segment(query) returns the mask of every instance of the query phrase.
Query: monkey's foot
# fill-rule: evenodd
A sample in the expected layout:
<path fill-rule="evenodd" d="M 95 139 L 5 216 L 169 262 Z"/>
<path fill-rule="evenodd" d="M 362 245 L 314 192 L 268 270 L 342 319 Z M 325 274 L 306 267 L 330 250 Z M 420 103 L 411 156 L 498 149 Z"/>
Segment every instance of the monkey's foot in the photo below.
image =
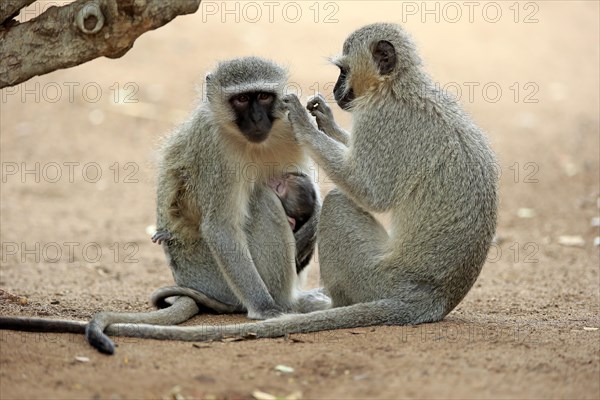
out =
<path fill-rule="evenodd" d="M 297 312 L 304 313 L 327 309 L 331 308 L 332 304 L 331 298 L 323 292 L 323 288 L 318 288 L 312 290 L 299 293 L 297 301 Z"/>

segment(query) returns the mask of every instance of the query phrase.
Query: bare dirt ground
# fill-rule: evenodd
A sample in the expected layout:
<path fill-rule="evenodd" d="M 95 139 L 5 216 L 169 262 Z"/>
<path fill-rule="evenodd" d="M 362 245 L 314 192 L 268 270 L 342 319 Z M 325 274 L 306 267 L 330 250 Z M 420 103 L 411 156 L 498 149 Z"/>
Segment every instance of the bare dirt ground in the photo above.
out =
<path fill-rule="evenodd" d="M 0 395 L 1 399 L 64 398 L 251 398 L 254 390 L 291 398 L 600 398 L 599 248 L 592 243 L 599 233 L 590 221 L 599 214 L 599 2 L 480 2 L 472 9 L 460 1 L 450 8 L 446 3 L 424 3 L 347 1 L 318 4 L 318 16 L 312 3 L 277 3 L 270 17 L 268 6 L 258 1 L 260 16 L 243 4 L 229 3 L 233 14 L 223 14 L 222 3 L 204 2 L 204 12 L 178 19 L 162 29 L 142 36 L 126 56 L 117 60 L 99 59 L 78 67 L 50 74 L 1 92 L 1 240 L 0 289 L 27 300 L 0 295 L 0 314 L 87 319 L 98 310 L 149 310 L 148 296 L 157 287 L 173 283 L 160 248 L 150 242 L 146 229 L 154 223 L 154 151 L 160 138 L 189 112 L 204 74 L 217 60 L 251 54 L 269 57 L 289 66 L 291 79 L 305 98 L 316 90 L 330 91 L 337 72 L 324 58 L 340 51 L 343 38 L 358 26 L 375 21 L 402 22 L 413 35 L 432 76 L 450 91 L 461 94 L 461 102 L 488 133 L 502 168 L 499 238 L 476 285 L 463 302 L 441 323 L 412 327 L 379 327 L 300 335 L 285 339 L 197 344 L 119 338 L 115 357 L 100 355 L 79 335 L 0 332 Z M 198 316 L 190 324 L 245 321 L 243 316 Z M 580 236 L 580 246 L 561 246 L 561 236 Z M 318 285 L 318 263 L 314 263 L 308 285 Z M 336 116 L 349 128 L 349 117 L 336 109 Z M 274 370 L 280 364 L 294 368 L 291 374 Z"/>

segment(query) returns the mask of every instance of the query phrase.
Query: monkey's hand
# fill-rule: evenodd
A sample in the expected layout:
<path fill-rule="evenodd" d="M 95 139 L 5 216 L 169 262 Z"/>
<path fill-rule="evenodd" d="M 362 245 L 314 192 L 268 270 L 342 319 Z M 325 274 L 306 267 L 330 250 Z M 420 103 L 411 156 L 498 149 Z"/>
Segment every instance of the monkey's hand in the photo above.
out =
<path fill-rule="evenodd" d="M 306 107 L 312 116 L 316 118 L 318 128 L 330 137 L 344 143 L 342 144 L 347 144 L 350 136 L 347 132 L 337 125 L 333 116 L 332 109 L 328 106 L 327 101 L 321 94 L 318 94 L 309 100 Z"/>
<path fill-rule="evenodd" d="M 320 93 L 308 100 L 306 107 L 310 114 L 316 118 L 317 125 L 319 129 L 325 133 L 330 136 L 335 136 L 335 129 L 336 125 L 331 108 L 327 105 L 326 100 Z"/>
<path fill-rule="evenodd" d="M 286 95 L 282 100 L 288 111 L 288 117 L 292 125 L 297 140 L 302 142 L 304 136 L 310 136 L 320 133 L 313 124 L 308 113 L 305 108 L 304 108 L 295 94 Z"/>
<path fill-rule="evenodd" d="M 159 229 L 152 237 L 151 239 L 153 243 L 156 243 L 160 245 L 164 242 L 166 242 L 172 239 L 172 234 L 167 230 L 163 229 Z"/>

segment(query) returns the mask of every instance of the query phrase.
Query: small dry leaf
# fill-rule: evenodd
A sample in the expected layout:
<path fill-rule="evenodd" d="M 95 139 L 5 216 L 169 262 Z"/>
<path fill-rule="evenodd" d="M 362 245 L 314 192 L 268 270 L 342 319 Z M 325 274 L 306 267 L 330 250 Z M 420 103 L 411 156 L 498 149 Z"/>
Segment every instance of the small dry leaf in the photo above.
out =
<path fill-rule="evenodd" d="M 585 240 L 580 236 L 568 236 L 564 235 L 566 236 L 560 236 L 558 239 L 558 243 L 561 245 L 568 247 L 583 247 L 585 244 Z"/>
<path fill-rule="evenodd" d="M 583 327 L 583 330 L 586 331 L 596 331 L 600 329 L 596 327 L 595 327 Z"/>
<path fill-rule="evenodd" d="M 277 400 L 277 397 L 271 394 L 267 393 L 258 390 L 254 390 L 256 391 L 253 391 L 252 396 L 257 400 Z"/>
<path fill-rule="evenodd" d="M 230 337 L 228 338 L 224 338 L 219 341 L 227 343 L 234 342 L 242 341 L 245 339 L 238 337 Z"/>
<path fill-rule="evenodd" d="M 528 208 L 519 208 L 517 212 L 517 216 L 520 218 L 531 218 L 535 217 L 536 213 L 534 209 Z"/>
<path fill-rule="evenodd" d="M 294 368 L 284 365 L 277 365 L 276 367 L 275 365 L 275 370 L 280 372 L 289 374 L 294 372 Z"/>
<path fill-rule="evenodd" d="M 572 162 L 568 162 L 563 165 L 563 169 L 565 173 L 568 177 L 572 177 L 578 174 L 579 170 L 578 166 L 574 163 Z"/>
<path fill-rule="evenodd" d="M 257 333 L 253 332 L 250 332 L 243 335 L 243 339 L 248 340 L 252 340 L 257 339 L 258 336 Z"/>
<path fill-rule="evenodd" d="M 240 337 L 228 337 L 220 339 L 221 342 L 225 342 L 225 343 L 242 341 L 247 340 L 252 340 L 257 338 L 257 334 L 252 332 L 248 333 L 247 333 Z"/>
<path fill-rule="evenodd" d="M 194 344 L 192 346 L 195 348 L 203 349 L 204 348 L 210 348 L 211 346 L 207 344 L 192 343 Z"/>
<path fill-rule="evenodd" d="M 28 299 L 26 297 L 20 296 L 15 295 L 4 290 L 0 289 L 0 297 L 5 298 L 9 301 L 18 303 L 21 305 L 25 305 L 28 303 Z"/>
<path fill-rule="evenodd" d="M 82 356 L 75 356 L 75 360 L 79 362 L 85 363 L 90 362 L 90 359 L 88 357 Z"/>
<path fill-rule="evenodd" d="M 257 400 L 301 400 L 302 398 L 302 392 L 298 391 L 289 394 L 289 395 L 282 397 L 277 396 L 257 390 L 255 390 L 252 394 L 253 398 Z"/>
<path fill-rule="evenodd" d="M 175 386 L 169 390 L 168 394 L 164 397 L 164 399 L 171 400 L 185 400 L 184 396 L 181 393 L 182 389 L 181 386 L 177 385 Z"/>

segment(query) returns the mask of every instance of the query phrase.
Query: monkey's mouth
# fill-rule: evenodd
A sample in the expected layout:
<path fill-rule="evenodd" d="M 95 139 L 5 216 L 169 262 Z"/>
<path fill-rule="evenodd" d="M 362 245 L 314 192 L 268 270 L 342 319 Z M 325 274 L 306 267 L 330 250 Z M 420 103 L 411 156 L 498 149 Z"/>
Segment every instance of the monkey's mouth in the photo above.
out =
<path fill-rule="evenodd" d="M 340 108 L 344 110 L 348 110 L 351 108 L 351 104 L 355 97 L 353 90 L 354 89 L 349 89 L 351 90 L 342 97 L 336 96 L 334 92 L 334 97 L 336 101 Z"/>
<path fill-rule="evenodd" d="M 265 132 L 261 130 L 257 129 L 247 132 L 244 134 L 248 141 L 252 143 L 261 143 L 265 141 L 268 137 L 269 136 L 269 132 Z"/>

